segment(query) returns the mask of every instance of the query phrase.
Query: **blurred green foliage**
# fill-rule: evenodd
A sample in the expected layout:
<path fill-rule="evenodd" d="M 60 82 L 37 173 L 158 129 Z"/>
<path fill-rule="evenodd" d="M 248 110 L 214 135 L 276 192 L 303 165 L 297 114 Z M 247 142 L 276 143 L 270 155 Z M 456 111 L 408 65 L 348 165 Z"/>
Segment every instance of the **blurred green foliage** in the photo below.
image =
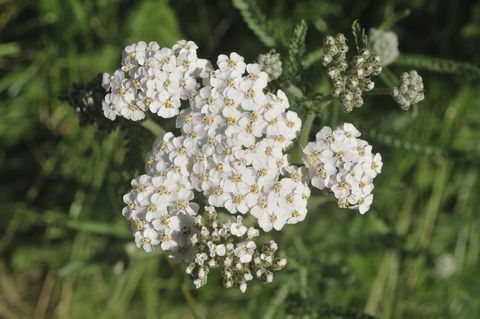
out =
<path fill-rule="evenodd" d="M 480 312 L 480 218 L 478 213 L 480 181 L 480 108 L 478 72 L 480 61 L 480 3 L 472 1 L 415 0 L 389 1 L 244 0 L 224 1 L 29 0 L 0 0 L 0 267 L 0 318 L 326 318 L 476 318 Z M 119 62 L 121 49 L 132 41 L 153 40 L 167 46 L 184 37 L 198 43 L 200 56 L 213 59 L 220 53 L 236 51 L 251 60 L 275 46 L 282 55 L 288 55 L 292 31 L 304 19 L 309 27 L 303 65 L 291 63 L 295 70 L 306 68 L 305 77 L 317 84 L 325 72 L 318 62 L 324 35 L 341 32 L 349 35 L 352 22 L 357 19 L 366 28 L 388 25 L 399 35 L 401 55 L 398 63 L 388 68 L 378 85 L 384 87 L 395 81 L 395 75 L 409 66 L 419 68 L 426 84 L 426 101 L 404 113 L 387 97 L 371 97 L 362 109 L 344 115 L 336 103 L 324 109 L 313 128 L 349 121 L 356 125 L 384 159 L 384 173 L 377 179 L 373 209 L 364 216 L 338 209 L 328 197 L 314 197 L 306 221 L 275 235 L 290 263 L 272 284 L 251 283 L 246 294 L 221 288 L 220 277 L 212 277 L 203 289 L 194 290 L 182 270 L 157 253 L 147 255 L 134 248 L 127 225 L 120 213 L 122 206 L 121 196 L 128 187 L 130 179 L 143 168 L 143 156 L 155 137 L 141 126 L 106 134 L 93 127 L 79 127 L 76 111 L 58 98 L 75 82 L 87 82 L 99 72 L 112 71 Z M 468 66 L 433 60 L 428 56 L 468 62 Z M 455 266 L 452 274 L 445 274 L 445 259 Z"/>

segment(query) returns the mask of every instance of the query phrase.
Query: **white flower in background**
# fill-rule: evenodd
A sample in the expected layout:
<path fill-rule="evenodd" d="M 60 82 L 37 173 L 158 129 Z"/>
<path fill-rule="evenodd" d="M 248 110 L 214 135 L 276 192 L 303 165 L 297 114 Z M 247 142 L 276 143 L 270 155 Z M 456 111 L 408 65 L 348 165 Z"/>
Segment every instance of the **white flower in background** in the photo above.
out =
<path fill-rule="evenodd" d="M 275 51 L 272 51 L 266 54 L 260 54 L 257 59 L 258 63 L 262 69 L 262 71 L 268 74 L 268 80 L 271 81 L 275 80 L 281 76 L 282 72 L 282 64 L 281 59 L 279 53 L 275 53 Z"/>
<path fill-rule="evenodd" d="M 385 31 L 373 28 L 369 31 L 369 38 L 370 44 L 373 50 L 380 58 L 380 62 L 382 66 L 388 65 L 395 61 L 399 54 L 398 45 L 399 47 L 398 39 L 397 35 L 391 31 Z"/>
<path fill-rule="evenodd" d="M 457 267 L 455 259 L 451 254 L 443 254 L 435 260 L 435 271 L 438 275 L 439 276 L 443 278 L 447 278 L 453 275 L 457 269 Z"/>
<path fill-rule="evenodd" d="M 303 162 L 308 169 L 312 185 L 317 188 L 329 190 L 336 197 L 339 207 L 346 208 L 356 209 L 362 214 L 366 213 L 369 209 L 373 201 L 373 180 L 381 171 L 382 166 L 381 155 L 371 153 L 372 148 L 366 141 L 359 139 L 360 133 L 351 123 L 346 123 L 333 130 L 329 127 L 324 127 L 317 133 L 315 142 L 308 143 L 304 149 Z"/>
<path fill-rule="evenodd" d="M 411 105 L 421 102 L 424 98 L 424 86 L 422 77 L 414 70 L 410 70 L 412 71 L 401 73 L 401 82 L 399 86 L 394 88 L 392 94 L 394 99 L 404 110 L 408 110 Z"/>

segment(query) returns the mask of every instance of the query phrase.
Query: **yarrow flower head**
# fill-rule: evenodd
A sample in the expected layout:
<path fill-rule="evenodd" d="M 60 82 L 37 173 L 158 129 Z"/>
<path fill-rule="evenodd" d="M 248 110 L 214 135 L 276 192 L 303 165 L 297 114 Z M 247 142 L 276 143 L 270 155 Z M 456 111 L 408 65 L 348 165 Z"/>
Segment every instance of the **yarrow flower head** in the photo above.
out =
<path fill-rule="evenodd" d="M 255 278 L 259 279 L 267 283 L 273 281 L 273 272 L 283 269 L 286 264 L 286 259 L 275 257 L 278 246 L 274 240 L 270 241 L 259 247 L 254 240 L 259 234 L 259 230 L 253 227 L 248 228 L 242 224 L 242 216 L 232 217 L 223 222 L 213 206 L 205 207 L 205 212 L 196 217 L 194 225 L 198 230 L 189 237 L 190 243 L 196 252 L 195 258 L 187 267 L 187 273 L 193 277 L 193 281 L 197 288 L 206 284 L 210 269 L 220 268 L 223 279 L 223 284 L 225 288 L 236 287 L 245 293 L 247 286 L 247 282 Z"/>
<path fill-rule="evenodd" d="M 367 49 L 363 49 L 351 59 L 350 63 L 347 63 L 347 57 L 348 47 L 346 43 L 346 37 L 342 34 L 338 34 L 334 37 L 329 35 L 325 40 L 325 45 L 324 54 L 322 62 L 327 69 L 327 75 L 331 81 L 332 85 L 331 94 L 341 102 L 345 112 L 351 112 L 354 108 L 362 106 L 364 102 L 362 96 L 363 92 L 372 90 L 374 87 L 374 82 L 370 80 L 370 76 L 376 76 L 381 72 L 380 57 Z"/>
<path fill-rule="evenodd" d="M 388 65 L 395 61 L 399 54 L 398 45 L 399 47 L 398 39 L 397 35 L 391 31 L 386 31 L 378 29 L 372 28 L 369 32 L 369 41 L 372 49 L 380 58 L 380 65 L 384 66 Z"/>
<path fill-rule="evenodd" d="M 338 202 L 339 207 L 357 209 L 362 215 L 368 211 L 373 200 L 373 180 L 381 172 L 382 160 L 380 153 L 372 154 L 372 147 L 366 141 L 359 139 L 360 133 L 352 124 L 346 123 L 333 130 L 327 126 L 323 128 L 317 133 L 315 142 L 308 143 L 304 149 L 303 161 L 308 170 L 312 185 L 321 190 L 326 190 L 333 193 Z"/>
<path fill-rule="evenodd" d="M 404 110 L 408 110 L 411 105 L 421 102 L 424 98 L 424 89 L 423 80 L 421 76 L 414 70 L 410 70 L 412 71 L 401 73 L 401 84 L 397 87 L 393 88 L 392 94 L 394 99 Z"/>
<path fill-rule="evenodd" d="M 252 268 L 267 282 L 272 279 L 271 270 L 258 260 L 265 252 L 256 254 L 257 246 L 250 238 L 259 231 L 243 226 L 241 215 L 254 220 L 263 231 L 280 230 L 287 224 L 294 224 L 303 220 L 307 212 L 307 201 L 310 195 L 306 169 L 290 165 L 286 152 L 300 132 L 301 121 L 296 113 L 290 110 L 287 96 L 280 90 L 275 93 L 265 91 L 269 77 L 258 64 L 247 64 L 242 56 L 232 53 L 218 56 L 217 69 L 204 62 L 204 69 L 196 69 L 197 78 L 188 96 L 188 106 L 179 111 L 175 123 L 181 134 L 163 133 L 158 137 L 146 159 L 146 173 L 132 180 L 132 190 L 124 196 L 125 207 L 122 214 L 132 222 L 134 235 L 138 246 L 149 252 L 158 246 L 177 261 L 195 261 L 192 271 L 197 286 L 203 285 L 206 274 L 205 263 L 211 262 L 210 268 L 217 263 L 207 258 L 216 252 L 219 257 L 228 256 L 240 271 L 246 271 L 242 265 L 252 262 L 263 267 Z M 204 198 L 211 211 L 218 208 L 236 217 L 219 230 L 220 221 L 205 226 L 197 220 L 203 209 L 199 198 Z M 180 86 L 173 87 L 161 85 L 154 87 L 158 96 L 182 97 Z M 247 276 L 237 284 L 242 291 L 246 288 Z M 182 44 L 172 47 L 172 53 L 186 49 Z M 236 237 L 245 239 L 234 244 L 226 239 Z M 138 52 L 137 48 L 128 48 L 126 52 Z M 172 65 L 164 70 L 175 70 L 178 66 Z M 224 285 L 229 286 L 238 283 L 230 280 Z M 142 55 L 133 55 L 143 61 Z M 164 64 L 155 66 L 165 69 Z"/>
<path fill-rule="evenodd" d="M 272 81 L 277 79 L 281 76 L 282 72 L 282 63 L 280 58 L 280 54 L 273 50 L 268 53 L 264 54 L 260 54 L 257 59 L 257 62 L 260 66 L 263 72 L 268 73 L 268 81 Z"/>
<path fill-rule="evenodd" d="M 135 121 L 145 118 L 145 112 L 149 111 L 163 118 L 170 118 L 179 114 L 181 102 L 187 100 L 192 92 L 197 88 L 197 81 L 201 72 L 208 69 L 207 60 L 198 59 L 196 53 L 197 46 L 191 41 L 180 41 L 171 48 L 160 48 L 157 42 L 139 42 L 125 47 L 122 56 L 121 68 L 112 74 L 104 73 L 102 84 L 107 93 L 102 104 L 105 117 L 113 121 L 118 116 Z"/>

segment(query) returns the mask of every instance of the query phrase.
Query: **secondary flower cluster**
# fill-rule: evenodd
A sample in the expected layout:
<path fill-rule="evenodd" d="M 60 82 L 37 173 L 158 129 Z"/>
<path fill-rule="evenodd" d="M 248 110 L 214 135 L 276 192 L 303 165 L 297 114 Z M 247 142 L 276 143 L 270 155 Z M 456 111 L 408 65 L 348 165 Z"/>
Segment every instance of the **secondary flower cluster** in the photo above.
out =
<path fill-rule="evenodd" d="M 282 63 L 280 58 L 280 54 L 272 50 L 271 52 L 264 54 L 260 54 L 257 59 L 258 64 L 261 66 L 262 71 L 268 74 L 268 81 L 272 81 L 280 77 L 282 73 Z"/>
<path fill-rule="evenodd" d="M 391 31 L 385 31 L 373 28 L 369 32 L 369 41 L 372 49 L 380 58 L 380 65 L 384 66 L 388 65 L 395 61 L 399 54 L 398 45 L 399 47 L 398 39 L 397 35 Z"/>
<path fill-rule="evenodd" d="M 410 70 L 412 71 L 401 73 L 401 84 L 397 87 L 393 88 L 392 94 L 394 99 L 404 110 L 408 110 L 411 105 L 421 102 L 424 98 L 424 89 L 423 80 L 421 76 L 414 70 Z"/>
<path fill-rule="evenodd" d="M 182 100 L 187 100 L 192 92 L 196 89 L 197 79 L 202 71 L 206 69 L 207 60 L 197 58 L 196 51 L 197 47 L 194 42 L 181 40 L 171 48 L 160 48 L 157 42 L 146 43 L 142 41 L 128 46 L 123 50 L 121 67 L 112 74 L 104 73 L 102 86 L 109 93 L 105 96 L 102 107 L 106 118 L 113 120 L 118 116 L 135 121 L 143 119 L 147 110 L 164 118 L 170 118 L 178 114 Z"/>
<path fill-rule="evenodd" d="M 373 180 L 381 171 L 382 166 L 381 155 L 372 153 L 372 146 L 362 139 L 359 139 L 360 133 L 352 124 L 346 123 L 333 130 L 327 126 L 323 128 L 316 136 L 316 141 L 308 143 L 304 149 L 304 154 L 303 161 L 308 169 L 312 185 L 321 190 L 325 189 L 330 192 L 332 192 L 338 201 L 339 207 L 357 209 L 362 215 L 368 211 L 373 200 Z"/>
<path fill-rule="evenodd" d="M 170 256 L 177 261 L 189 260 L 194 257 L 194 252 L 188 242 L 189 237 L 193 230 L 194 217 L 199 209 L 198 204 L 189 201 L 193 198 L 193 193 L 188 187 L 187 179 L 176 176 L 170 176 L 167 183 L 167 176 L 159 176 L 141 175 L 131 181 L 132 190 L 122 197 L 126 205 L 122 212 L 123 216 L 132 222 L 134 236 L 137 246 L 143 248 L 146 252 L 150 252 L 158 245 L 162 250 L 170 252 Z"/>
<path fill-rule="evenodd" d="M 331 81 L 333 86 L 331 92 L 332 96 L 339 99 L 343 106 L 344 112 L 350 112 L 356 107 L 361 107 L 364 102 L 362 96 L 363 91 L 371 91 L 374 87 L 374 82 L 370 80 L 370 76 L 377 76 L 381 71 L 380 59 L 377 55 L 366 49 L 362 50 L 351 59 L 350 63 L 347 63 L 347 57 L 348 47 L 346 43 L 346 37 L 342 34 L 338 34 L 334 37 L 329 35 L 325 40 L 325 44 L 323 60 L 323 64 L 327 68 L 327 75 Z"/>
<path fill-rule="evenodd" d="M 195 260 L 187 266 L 186 272 L 194 278 L 193 282 L 197 288 L 206 284 L 210 269 L 220 267 L 223 280 L 224 288 L 237 287 L 244 293 L 247 288 L 247 282 L 253 279 L 254 277 L 268 283 L 273 280 L 273 272 L 280 270 L 286 265 L 286 259 L 275 258 L 275 253 L 278 248 L 277 244 L 272 240 L 260 247 L 252 240 L 259 235 L 258 229 L 243 225 L 241 216 L 233 217 L 222 223 L 213 206 L 205 207 L 205 212 L 195 218 L 195 226 L 199 231 L 190 236 L 190 242 L 196 251 Z"/>

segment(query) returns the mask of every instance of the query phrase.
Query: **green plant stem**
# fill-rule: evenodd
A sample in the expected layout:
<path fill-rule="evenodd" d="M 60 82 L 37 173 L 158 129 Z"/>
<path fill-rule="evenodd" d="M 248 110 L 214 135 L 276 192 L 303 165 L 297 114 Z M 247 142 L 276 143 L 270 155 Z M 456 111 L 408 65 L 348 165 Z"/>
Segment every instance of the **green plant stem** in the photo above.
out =
<path fill-rule="evenodd" d="M 297 146 L 292 156 L 291 163 L 302 163 L 302 157 L 303 149 L 308 142 L 314 121 L 317 115 L 316 113 L 321 109 L 331 103 L 334 99 L 330 96 L 327 96 L 315 102 L 316 106 L 314 107 L 307 105 L 308 112 L 305 116 L 302 121 L 302 129 L 298 141 Z"/>
<path fill-rule="evenodd" d="M 365 92 L 365 94 L 370 95 L 391 95 L 392 93 L 392 89 L 390 88 L 375 88 L 370 91 Z"/>
<path fill-rule="evenodd" d="M 293 84 L 290 84 L 285 90 L 287 93 L 297 99 L 301 99 L 304 98 L 303 92 L 302 92 L 300 88 L 299 88 Z"/>
<path fill-rule="evenodd" d="M 190 311 L 195 319 L 201 319 L 203 318 L 199 313 L 197 309 L 196 303 L 186 283 L 184 281 L 181 285 L 181 290 L 184 297 L 190 310 Z"/>
<path fill-rule="evenodd" d="M 166 131 L 159 125 L 151 119 L 147 118 L 147 119 L 141 122 L 141 125 L 148 130 L 153 134 L 156 136 L 160 135 L 162 133 Z"/>
<path fill-rule="evenodd" d="M 190 311 L 192 315 L 195 319 L 203 319 L 203 316 L 199 313 L 197 305 L 187 285 L 184 281 L 182 281 L 180 274 L 178 270 L 178 265 L 174 264 L 171 259 L 167 258 L 167 260 L 171 269 L 174 274 L 175 279 L 176 279 L 180 286 L 180 289 Z"/>
<path fill-rule="evenodd" d="M 307 143 L 309 138 L 313 123 L 315 119 L 316 115 L 312 112 L 313 113 L 308 113 L 305 118 L 302 125 L 302 130 L 299 139 L 299 147 L 303 149 Z"/>

